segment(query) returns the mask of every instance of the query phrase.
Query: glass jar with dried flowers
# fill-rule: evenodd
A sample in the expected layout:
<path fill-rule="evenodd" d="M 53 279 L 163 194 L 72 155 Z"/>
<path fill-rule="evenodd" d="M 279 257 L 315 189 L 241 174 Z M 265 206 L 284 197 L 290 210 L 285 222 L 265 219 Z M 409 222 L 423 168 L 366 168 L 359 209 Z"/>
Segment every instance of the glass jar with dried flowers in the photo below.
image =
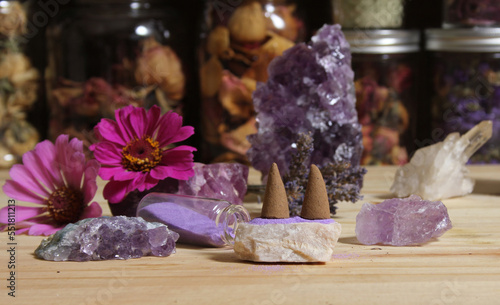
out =
<path fill-rule="evenodd" d="M 305 40 L 305 24 L 295 1 L 279 0 L 234 0 L 210 1 L 205 16 L 205 30 L 200 51 L 201 61 L 200 73 L 202 106 L 202 120 L 204 145 L 202 158 L 206 161 L 222 162 L 233 161 L 248 162 L 245 155 L 250 146 L 246 136 L 257 132 L 255 114 L 251 95 L 259 82 L 264 82 L 268 79 L 267 68 L 271 61 L 297 42 Z"/>
<path fill-rule="evenodd" d="M 92 138 L 91 130 L 100 119 L 114 117 L 114 110 L 130 105 L 148 108 L 156 104 L 165 112 L 171 110 L 180 113 L 186 95 L 189 91 L 188 76 L 191 60 L 187 27 L 185 25 L 188 20 L 168 2 L 157 0 L 76 0 L 66 6 L 54 19 L 47 29 L 48 65 L 46 81 L 48 98 L 51 109 L 51 118 L 49 126 L 49 136 L 53 138 L 62 133 L 70 134 L 84 140 L 87 146 Z"/>
<path fill-rule="evenodd" d="M 26 112 L 36 100 L 39 75 L 37 70 L 31 66 L 29 59 L 20 52 L 20 37 L 25 33 L 27 21 L 25 12 L 19 1 L 0 1 L 0 167 L 9 167 L 13 164 L 20 161 L 22 154 L 33 148 L 37 142 L 39 137 L 37 131 L 26 119 Z"/>
<path fill-rule="evenodd" d="M 367 165 L 399 165 L 407 163 L 415 147 L 418 99 L 417 101 L 419 67 L 419 45 L 420 37 L 418 31 L 396 30 L 352 30 L 343 32 L 351 46 L 352 56 L 352 65 L 355 76 L 356 106 L 359 121 L 362 125 L 363 141 L 364 148 L 361 163 Z"/>
<path fill-rule="evenodd" d="M 443 140 L 449 133 L 456 132 L 465 133 L 483 120 L 489 120 L 493 122 L 493 134 L 490 140 L 475 153 L 470 159 L 470 163 L 500 163 L 500 28 L 475 28 L 473 29 L 430 29 L 426 31 L 426 47 L 430 54 L 430 64 L 431 74 L 428 80 L 430 88 L 429 96 L 432 106 L 432 114 L 433 128 L 431 138 L 435 142 Z"/>

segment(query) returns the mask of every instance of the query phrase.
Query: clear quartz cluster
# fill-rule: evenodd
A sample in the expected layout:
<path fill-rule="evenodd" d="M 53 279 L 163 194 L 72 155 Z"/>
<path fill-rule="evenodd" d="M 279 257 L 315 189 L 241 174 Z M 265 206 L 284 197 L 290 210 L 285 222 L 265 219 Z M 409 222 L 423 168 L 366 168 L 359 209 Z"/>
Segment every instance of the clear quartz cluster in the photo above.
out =
<path fill-rule="evenodd" d="M 250 136 L 249 140 L 252 145 L 248 154 L 253 166 L 265 175 L 273 162 L 277 163 L 279 168 L 288 170 L 291 156 L 296 150 L 296 143 L 299 133 L 311 132 L 314 140 L 314 149 L 309 164 L 324 165 L 330 162 L 349 162 L 354 166 L 358 166 L 363 148 L 361 131 L 355 108 L 355 99 L 350 47 L 343 34 L 339 25 L 324 25 L 308 44 L 298 44 L 284 52 L 283 56 L 275 58 L 269 65 L 269 80 L 265 83 L 259 83 L 253 97 L 255 108 L 257 112 L 258 133 Z"/>
<path fill-rule="evenodd" d="M 458 133 L 449 134 L 444 141 L 422 148 L 416 151 L 410 162 L 397 170 L 391 191 L 399 197 L 404 197 L 414 194 L 418 195 L 427 200 L 436 200 L 459 196 L 463 196 L 472 192 L 474 185 L 474 181 L 468 176 L 469 172 L 465 165 L 469 159 L 492 135 L 492 121 L 483 121 L 461 137 Z"/>
<path fill-rule="evenodd" d="M 142 218 L 135 217 L 115 216 L 84 219 L 74 224 L 69 224 L 61 230 L 43 240 L 35 252 L 36 256 L 45 260 L 62 261 L 82 261 L 137 258 L 144 256 L 168 256 L 175 253 L 175 243 L 179 237 L 177 233 L 169 230 L 165 224 L 145 222 Z"/>
<path fill-rule="evenodd" d="M 365 203 L 362 207 L 356 218 L 356 235 L 358 240 L 365 245 L 382 244 L 400 246 L 420 244 L 443 235 L 447 230 L 451 229 L 452 225 L 445 205 L 441 202 L 435 202 L 423 200 L 418 196 L 414 195 L 404 199 L 397 198 L 386 200 L 382 203 L 376 204 Z"/>

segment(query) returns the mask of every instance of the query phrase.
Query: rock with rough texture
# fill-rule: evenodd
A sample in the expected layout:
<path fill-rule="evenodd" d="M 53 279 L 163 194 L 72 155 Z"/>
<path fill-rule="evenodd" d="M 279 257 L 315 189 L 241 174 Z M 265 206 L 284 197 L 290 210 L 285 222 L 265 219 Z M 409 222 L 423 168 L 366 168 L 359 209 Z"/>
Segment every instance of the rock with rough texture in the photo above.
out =
<path fill-rule="evenodd" d="M 362 207 L 356 218 L 356 235 L 358 240 L 362 243 L 367 245 L 378 244 L 384 244 L 398 246 L 412 245 L 421 244 L 438 237 L 442 235 L 448 230 L 453 228 L 445 205 L 440 201 L 435 202 L 423 200 L 418 196 L 414 195 L 404 199 L 390 199 L 378 204 L 365 203 Z"/>
<path fill-rule="evenodd" d="M 418 195 L 427 200 L 436 200 L 459 196 L 463 196 L 472 192 L 474 185 L 474 180 L 468 177 L 469 171 L 465 165 L 474 152 L 482 146 L 492 135 L 492 121 L 483 121 L 461 137 L 458 133 L 449 134 L 444 141 L 422 148 L 416 151 L 410 162 L 397 170 L 391 190 L 397 197 L 404 197 L 414 194 Z"/>
<path fill-rule="evenodd" d="M 195 163 L 194 167 L 195 175 L 186 181 L 179 181 L 179 186 L 177 194 L 219 199 L 225 200 L 233 204 L 237 204 L 241 205 L 247 190 L 247 183 L 249 168 L 243 164 L 233 163 L 219 163 L 209 164 Z"/>
<path fill-rule="evenodd" d="M 282 219 L 269 219 L 257 218 L 248 223 L 240 224 L 237 229 L 235 238 L 234 251 L 240 259 L 259 262 L 327 262 L 332 260 L 333 250 L 341 233 L 341 225 L 331 219 L 311 220 L 303 219 L 299 217 Z"/>
<path fill-rule="evenodd" d="M 175 243 L 179 237 L 177 233 L 169 230 L 165 224 L 145 222 L 142 218 L 135 217 L 115 216 L 84 219 L 74 224 L 69 224 L 61 230 L 43 240 L 35 252 L 36 256 L 45 260 L 62 261 L 82 261 L 138 258 L 144 256 L 168 256 L 175 253 Z"/>
<path fill-rule="evenodd" d="M 275 58 L 269 65 L 269 80 L 265 83 L 259 83 L 253 97 L 255 108 L 257 112 L 258 133 L 250 136 L 249 140 L 252 146 L 248 152 L 248 156 L 253 166 L 265 175 L 273 162 L 277 163 L 278 167 L 284 171 L 280 174 L 285 175 L 290 163 L 290 157 L 297 149 L 298 134 L 311 132 L 314 140 L 314 150 L 308 164 L 325 165 L 330 162 L 338 163 L 348 161 L 354 166 L 359 166 L 362 150 L 362 134 L 355 107 L 355 99 L 350 47 L 343 34 L 339 25 L 324 25 L 308 44 L 298 44 L 284 52 L 283 56 Z"/>

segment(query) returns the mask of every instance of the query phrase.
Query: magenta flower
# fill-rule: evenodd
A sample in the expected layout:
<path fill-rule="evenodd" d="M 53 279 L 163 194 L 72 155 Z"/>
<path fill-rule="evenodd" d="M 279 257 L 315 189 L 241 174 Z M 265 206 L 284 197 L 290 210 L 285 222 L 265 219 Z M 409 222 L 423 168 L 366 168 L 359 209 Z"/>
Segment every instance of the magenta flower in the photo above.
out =
<path fill-rule="evenodd" d="M 130 192 L 137 190 L 141 192 L 152 188 L 161 180 L 169 177 L 185 181 L 194 175 L 193 164 L 193 151 L 197 150 L 193 147 L 184 145 L 169 149 L 170 144 L 188 139 L 194 132 L 194 128 L 189 126 L 182 126 L 182 117 L 175 113 L 169 112 L 161 116 L 160 108 L 154 105 L 147 113 L 144 108 L 128 106 L 115 111 L 116 121 L 108 119 L 102 119 L 94 129 L 97 137 L 100 142 L 91 146 L 95 157 L 101 164 L 99 174 L 102 179 L 109 180 L 103 191 L 104 198 L 111 203 L 118 203 Z"/>
<path fill-rule="evenodd" d="M 29 235 L 50 235 L 62 228 L 67 224 L 75 222 L 81 219 L 101 216 L 102 212 L 101 208 L 97 202 L 88 203 L 93 199 L 97 189 L 96 177 L 100 166 L 96 160 L 86 161 L 83 149 L 83 142 L 77 139 L 69 140 L 69 135 L 60 135 L 56 140 L 55 145 L 47 140 L 37 144 L 35 148 L 23 155 L 23 164 L 14 165 L 10 171 L 11 180 L 7 180 L 3 188 L 5 194 L 17 200 L 35 203 L 39 205 L 30 207 L 24 206 L 15 206 L 15 212 L 17 233 L 28 232 Z M 8 206 L 0 209 L 0 225 L 3 230 L 8 222 Z"/>

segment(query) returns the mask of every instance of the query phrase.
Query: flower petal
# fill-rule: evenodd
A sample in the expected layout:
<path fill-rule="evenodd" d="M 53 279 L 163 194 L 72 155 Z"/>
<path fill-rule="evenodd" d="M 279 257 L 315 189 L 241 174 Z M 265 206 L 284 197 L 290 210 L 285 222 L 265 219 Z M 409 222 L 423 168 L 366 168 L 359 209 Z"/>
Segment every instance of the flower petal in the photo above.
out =
<path fill-rule="evenodd" d="M 53 158 L 53 163 L 47 166 L 44 163 L 43 159 L 48 156 L 39 155 L 33 150 L 25 153 L 22 158 L 23 159 L 23 163 L 30 171 L 35 179 L 36 179 L 45 186 L 51 191 L 53 191 L 57 188 L 53 178 L 58 176 L 61 177 L 60 173 L 57 173 L 58 169 L 56 161 Z"/>
<path fill-rule="evenodd" d="M 0 223 L 4 224 L 8 224 L 9 211 L 11 213 L 10 216 L 13 217 L 15 216 L 15 223 L 20 222 L 27 219 L 38 216 L 46 211 L 46 207 L 33 207 L 19 206 L 15 206 L 15 213 L 8 209 L 13 207 L 6 206 L 0 209 Z"/>
<path fill-rule="evenodd" d="M 85 208 L 81 216 L 80 215 L 80 219 L 92 218 L 99 217 L 102 215 L 102 209 L 98 203 L 96 202 L 92 202 L 90 205 Z"/>
<path fill-rule="evenodd" d="M 68 142 L 69 136 L 65 135 L 60 135 L 56 140 L 56 159 L 67 185 L 76 190 L 80 190 L 85 162 L 85 156 L 83 152 L 83 142 L 75 138 Z"/>
<path fill-rule="evenodd" d="M 54 186 L 62 185 L 63 181 L 61 174 L 58 169 L 54 164 L 56 151 L 55 146 L 52 142 L 46 140 L 37 144 L 35 147 L 35 153 L 39 156 L 45 170 L 46 170 L 48 178 L 50 179 L 50 183 Z"/>
<path fill-rule="evenodd" d="M 134 131 L 132 127 L 133 126 L 130 126 L 128 118 L 135 107 L 131 105 L 124 107 L 115 111 L 115 115 L 116 121 L 122 133 L 123 138 L 127 144 L 131 139 L 134 139 Z"/>
<path fill-rule="evenodd" d="M 127 194 L 127 190 L 129 186 L 130 182 L 128 181 L 109 181 L 106 185 L 103 190 L 103 197 L 111 203 L 117 203 L 123 200 L 124 198 Z"/>
<path fill-rule="evenodd" d="M 135 108 L 130 114 L 128 118 L 128 122 L 129 124 L 132 128 L 134 132 L 134 137 L 136 137 L 139 139 L 143 137 L 144 136 L 147 129 L 147 117 L 146 112 L 144 108 Z"/>
<path fill-rule="evenodd" d="M 169 139 L 170 145 L 170 143 L 174 143 L 186 140 L 187 139 L 194 134 L 194 128 L 190 126 L 185 126 L 181 128 L 180 128 L 174 136 Z"/>
<path fill-rule="evenodd" d="M 141 173 L 136 173 L 139 175 L 136 175 L 133 181 L 129 184 L 128 191 L 130 192 L 136 189 L 140 191 L 141 192 L 145 190 L 146 190 L 146 188 L 145 181 L 147 176 L 149 176 L 149 173 L 145 173 L 139 172 Z"/>
<path fill-rule="evenodd" d="M 161 113 L 161 109 L 157 105 L 153 105 L 149 110 L 147 114 L 147 122 L 148 126 L 146 132 L 147 135 L 153 136 L 157 126 Z"/>
<path fill-rule="evenodd" d="M 94 157 L 103 165 L 108 165 L 121 166 L 121 162 L 122 158 L 121 153 L 121 149 L 114 144 L 107 142 L 96 144 L 94 152 Z"/>
<path fill-rule="evenodd" d="M 113 180 L 118 181 L 126 181 L 136 179 L 137 176 L 141 175 L 141 172 L 137 172 L 125 170 L 123 170 L 120 172 L 115 174 L 113 178 Z"/>
<path fill-rule="evenodd" d="M 29 230 L 31 228 L 27 227 L 29 228 L 21 228 L 23 229 L 16 230 L 16 234 L 19 235 Z"/>
<path fill-rule="evenodd" d="M 120 166 L 118 167 L 101 167 L 99 170 L 99 176 L 104 180 L 114 180 L 115 175 L 116 175 L 123 172 L 125 170 Z"/>
<path fill-rule="evenodd" d="M 15 199 L 23 201 L 41 204 L 45 204 L 45 200 L 41 197 L 35 194 L 29 189 L 17 182 L 12 180 L 7 180 L 3 187 L 3 190 L 5 194 Z"/>
<path fill-rule="evenodd" d="M 96 134 L 101 141 L 104 140 L 115 143 L 122 146 L 125 146 L 127 142 L 123 139 L 122 132 L 119 126 L 115 121 L 105 118 L 103 118 L 96 126 L 94 129 Z"/>
<path fill-rule="evenodd" d="M 157 127 L 158 131 L 157 138 L 160 144 L 160 147 L 164 147 L 172 143 L 171 139 L 173 139 L 181 128 L 182 126 L 182 117 L 176 113 L 170 111 L 162 116 L 159 121 Z"/>
<path fill-rule="evenodd" d="M 31 235 L 37 236 L 38 235 L 43 235 L 47 236 L 52 234 L 56 232 L 64 227 L 64 225 L 48 224 L 36 224 L 30 227 L 28 234 Z"/>
<path fill-rule="evenodd" d="M 25 165 L 17 164 L 12 166 L 11 170 L 9 172 L 11 179 L 18 182 L 35 193 L 46 198 L 48 198 L 51 194 L 44 186 L 40 184 L 40 183 L 31 173 Z"/>
<path fill-rule="evenodd" d="M 99 171 L 100 165 L 97 160 L 89 160 L 86 165 L 82 189 L 82 192 L 84 196 L 84 203 L 90 202 L 94 197 L 97 190 L 97 184 L 96 179 Z"/>

